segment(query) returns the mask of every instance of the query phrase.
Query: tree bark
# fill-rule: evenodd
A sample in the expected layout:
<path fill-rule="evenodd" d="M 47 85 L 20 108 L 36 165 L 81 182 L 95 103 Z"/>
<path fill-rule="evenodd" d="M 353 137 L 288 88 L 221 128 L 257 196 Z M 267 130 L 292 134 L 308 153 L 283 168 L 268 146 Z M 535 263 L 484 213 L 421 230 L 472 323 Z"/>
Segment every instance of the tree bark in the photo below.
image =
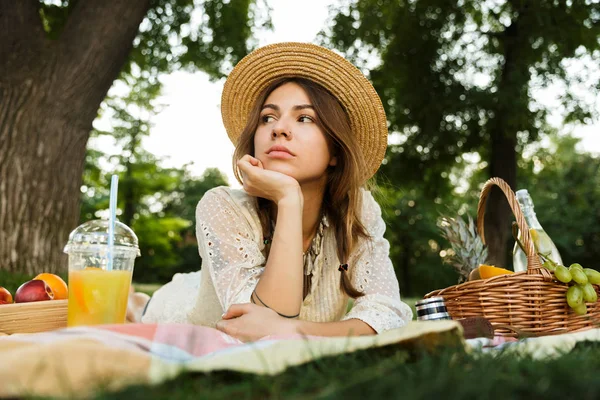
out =
<path fill-rule="evenodd" d="M 53 41 L 46 38 L 39 17 L 38 2 L 33 0 L 8 1 L 0 0 L 0 145 L 0 269 L 34 274 L 40 272 L 66 272 L 66 257 L 61 253 L 69 233 L 78 224 L 80 191 L 87 141 L 100 104 L 126 60 L 141 22 L 149 7 L 149 0 L 93 0 L 79 1 L 72 11 L 59 40 Z"/>
<path fill-rule="evenodd" d="M 499 80 L 495 107 L 492 108 L 494 115 L 489 124 L 491 141 L 489 173 L 491 177 L 498 177 L 504 180 L 515 190 L 517 179 L 517 152 L 516 147 L 518 126 L 511 122 L 513 115 L 524 113 L 519 107 L 528 107 L 519 100 L 528 98 L 527 94 L 530 77 L 529 66 L 520 59 L 524 51 L 527 51 L 527 44 L 528 38 L 524 36 L 519 26 L 520 21 L 523 17 L 524 10 L 520 10 L 519 15 L 505 31 L 503 36 L 504 46 L 504 62 Z M 499 188 L 494 188 L 490 194 L 487 202 L 485 220 L 486 241 L 488 245 L 489 262 L 504 268 L 512 268 L 512 261 L 509 257 L 511 244 L 511 223 L 514 218 L 505 196 Z"/>

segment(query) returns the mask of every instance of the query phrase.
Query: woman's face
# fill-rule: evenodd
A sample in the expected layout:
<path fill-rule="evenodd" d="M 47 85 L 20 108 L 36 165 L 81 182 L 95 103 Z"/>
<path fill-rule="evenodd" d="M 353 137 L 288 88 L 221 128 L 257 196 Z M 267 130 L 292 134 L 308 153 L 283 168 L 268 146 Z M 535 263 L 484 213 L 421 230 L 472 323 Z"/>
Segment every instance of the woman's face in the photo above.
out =
<path fill-rule="evenodd" d="M 297 84 L 293 82 L 288 82 L 275 89 L 267 98 L 262 108 L 258 127 L 254 137 L 255 155 L 262 163 L 265 169 L 281 172 L 296 179 L 300 184 L 320 180 L 324 178 L 327 167 L 336 163 L 336 158 L 331 156 L 324 133 L 316 122 L 317 115 L 306 92 Z"/>

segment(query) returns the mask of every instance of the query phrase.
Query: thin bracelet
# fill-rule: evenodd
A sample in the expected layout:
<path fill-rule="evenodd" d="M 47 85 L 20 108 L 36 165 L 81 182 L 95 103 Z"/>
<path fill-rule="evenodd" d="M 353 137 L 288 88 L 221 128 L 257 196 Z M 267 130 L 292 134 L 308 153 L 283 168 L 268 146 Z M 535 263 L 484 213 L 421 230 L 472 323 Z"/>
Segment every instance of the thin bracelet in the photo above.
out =
<path fill-rule="evenodd" d="M 276 312 L 279 316 L 290 319 L 299 317 L 300 314 L 299 314 L 292 316 L 285 315 L 280 313 L 275 310 L 274 310 L 264 303 L 257 294 L 255 290 L 252 293 L 259 301 L 263 306 Z M 255 304 L 252 298 L 252 295 L 251 296 L 251 301 Z"/>

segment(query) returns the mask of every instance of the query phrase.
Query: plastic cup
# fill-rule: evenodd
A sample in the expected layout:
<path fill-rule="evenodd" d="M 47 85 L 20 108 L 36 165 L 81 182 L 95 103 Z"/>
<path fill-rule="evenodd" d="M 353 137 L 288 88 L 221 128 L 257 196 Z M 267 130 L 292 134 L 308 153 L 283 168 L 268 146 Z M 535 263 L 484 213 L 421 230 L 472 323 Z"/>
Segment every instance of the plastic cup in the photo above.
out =
<path fill-rule="evenodd" d="M 68 255 L 68 279 L 69 293 L 67 326 L 74 326 L 125 323 L 128 297 L 134 266 L 135 258 L 140 255 L 137 238 L 133 231 L 126 225 L 117 221 L 115 225 L 113 250 L 112 255 L 112 269 L 109 264 L 108 226 L 109 222 L 105 220 L 94 220 L 82 224 L 71 233 L 67 244 L 64 250 Z"/>

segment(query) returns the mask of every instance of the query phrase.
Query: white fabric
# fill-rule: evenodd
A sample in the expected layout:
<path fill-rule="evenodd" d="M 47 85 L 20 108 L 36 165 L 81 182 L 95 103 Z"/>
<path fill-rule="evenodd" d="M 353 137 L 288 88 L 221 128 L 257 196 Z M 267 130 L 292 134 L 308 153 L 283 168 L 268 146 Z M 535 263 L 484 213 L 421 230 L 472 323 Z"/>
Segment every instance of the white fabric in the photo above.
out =
<path fill-rule="evenodd" d="M 188 322 L 208 326 L 214 326 L 224 311 L 233 304 L 250 302 L 251 294 L 257 284 L 266 263 L 261 225 L 257 213 L 256 199 L 239 190 L 219 186 L 207 192 L 199 202 L 196 213 L 197 223 L 196 230 L 202 264 L 201 272 L 176 275 L 173 280 L 155 293 L 142 320 L 144 322 Z M 379 206 L 368 191 L 363 191 L 362 221 L 374 240 L 360 243 L 348 261 L 350 277 L 355 287 L 366 294 L 356 300 L 351 310 L 346 314 L 349 298 L 340 290 L 340 276 L 334 232 L 330 227 L 325 229 L 321 252 L 315 258 L 311 291 L 303 301 L 299 319 L 317 322 L 330 322 L 355 318 L 366 322 L 378 333 L 403 326 L 412 319 L 412 310 L 400 300 L 399 287 L 389 255 L 389 242 L 383 237 L 385 226 Z"/>

